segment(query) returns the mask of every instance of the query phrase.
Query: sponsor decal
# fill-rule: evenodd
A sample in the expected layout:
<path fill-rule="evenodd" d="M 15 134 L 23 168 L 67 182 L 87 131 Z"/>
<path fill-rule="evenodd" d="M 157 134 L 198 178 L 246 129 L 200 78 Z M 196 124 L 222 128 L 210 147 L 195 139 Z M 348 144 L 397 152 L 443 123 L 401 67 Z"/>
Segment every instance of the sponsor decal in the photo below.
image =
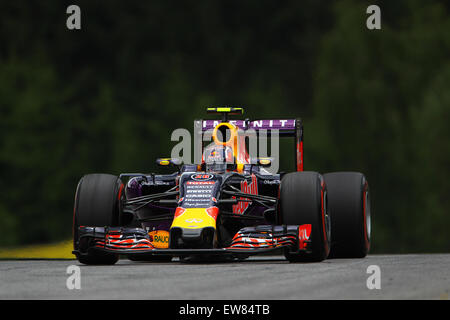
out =
<path fill-rule="evenodd" d="M 179 207 L 176 212 L 171 228 L 175 227 L 186 228 L 195 228 L 216 227 L 216 220 L 218 212 L 218 207 L 202 208 L 188 208 L 182 209 Z M 178 209 L 182 210 L 183 214 L 178 214 Z"/>
<path fill-rule="evenodd" d="M 211 185 L 215 184 L 215 181 L 189 181 L 187 182 L 186 183 L 186 184 L 191 185 Z"/>
<path fill-rule="evenodd" d="M 274 119 L 270 120 L 258 120 L 250 121 L 246 129 L 250 129 L 271 128 L 277 129 L 279 128 L 284 129 L 293 128 L 295 125 L 295 119 Z M 218 120 L 203 120 L 202 124 L 203 130 L 210 129 L 214 128 L 222 122 Z M 229 123 L 236 126 L 241 129 L 244 128 L 244 120 L 230 120 Z"/>
<path fill-rule="evenodd" d="M 156 248 L 168 248 L 169 244 L 169 232 L 165 230 L 157 230 L 149 232 L 150 240 L 151 244 Z"/>
<path fill-rule="evenodd" d="M 258 184 L 256 176 L 252 174 L 252 181 L 249 185 L 246 180 L 242 181 L 241 184 L 241 192 L 256 195 L 258 194 Z M 243 214 L 244 212 L 248 207 L 250 203 L 250 202 L 246 201 L 242 201 L 237 204 L 233 206 L 233 213 L 238 214 Z M 244 198 L 241 199 L 248 200 L 250 199 Z"/>
<path fill-rule="evenodd" d="M 156 185 L 170 185 L 171 183 L 167 181 L 163 181 L 157 180 L 155 182 Z"/>
<path fill-rule="evenodd" d="M 210 180 L 204 181 L 191 181 L 186 182 L 184 190 L 182 206 L 187 208 L 202 207 L 207 207 L 211 206 L 213 194 L 214 194 L 215 186 L 217 181 Z M 196 177 L 194 178 L 202 177 L 206 179 L 210 179 L 215 175 L 205 174 L 196 174 L 191 176 Z"/>
<path fill-rule="evenodd" d="M 274 179 L 272 180 L 263 180 L 263 184 L 270 184 L 268 185 L 276 184 L 280 184 L 280 180 L 278 179 Z"/>
<path fill-rule="evenodd" d="M 194 185 L 201 186 L 214 185 L 215 183 L 215 181 L 189 181 L 185 183 L 188 185 Z M 199 188 L 201 188 L 200 186 Z"/>
<path fill-rule="evenodd" d="M 191 179 L 197 181 L 202 181 L 211 180 L 214 176 L 211 174 L 193 174 L 192 176 L 191 174 Z"/>

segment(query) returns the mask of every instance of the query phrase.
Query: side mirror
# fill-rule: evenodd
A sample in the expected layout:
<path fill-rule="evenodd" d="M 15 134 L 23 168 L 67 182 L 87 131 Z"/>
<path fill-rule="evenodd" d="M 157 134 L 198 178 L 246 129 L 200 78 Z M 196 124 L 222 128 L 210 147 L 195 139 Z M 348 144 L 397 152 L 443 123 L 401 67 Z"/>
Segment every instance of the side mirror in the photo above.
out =
<path fill-rule="evenodd" d="M 181 159 L 177 158 L 158 158 L 156 161 L 156 163 L 160 166 L 175 166 L 179 167 L 179 166 L 183 165 L 183 161 Z"/>

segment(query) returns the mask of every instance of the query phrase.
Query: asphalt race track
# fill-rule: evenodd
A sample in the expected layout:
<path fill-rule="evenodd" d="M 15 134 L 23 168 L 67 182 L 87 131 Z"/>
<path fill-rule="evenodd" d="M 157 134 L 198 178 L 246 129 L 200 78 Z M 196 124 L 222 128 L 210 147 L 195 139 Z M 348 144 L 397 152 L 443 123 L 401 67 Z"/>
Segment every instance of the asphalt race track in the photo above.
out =
<path fill-rule="evenodd" d="M 410 255 L 372 255 L 362 259 L 343 259 L 327 260 L 321 263 L 295 264 L 289 263 L 280 256 L 254 257 L 242 262 L 188 263 L 176 260 L 169 263 L 154 263 L 134 262 L 123 258 L 115 266 L 83 266 L 75 260 L 0 260 L 0 299 L 245 299 L 430 299 L 448 299 L 450 290 L 450 254 L 412 254 Z M 81 288 L 68 290 L 67 281 L 72 274 L 67 272 L 67 268 L 71 265 L 79 266 Z M 375 274 L 366 272 L 371 265 L 378 265 L 380 273 L 380 289 L 367 289 L 368 278 Z"/>

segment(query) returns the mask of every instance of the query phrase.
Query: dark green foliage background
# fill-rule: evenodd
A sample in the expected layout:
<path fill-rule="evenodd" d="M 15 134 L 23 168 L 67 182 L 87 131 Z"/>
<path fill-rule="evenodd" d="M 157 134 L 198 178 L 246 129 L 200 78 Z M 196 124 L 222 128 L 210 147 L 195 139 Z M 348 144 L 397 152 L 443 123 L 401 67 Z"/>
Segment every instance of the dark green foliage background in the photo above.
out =
<path fill-rule="evenodd" d="M 29 1 L 1 1 L 0 10 L 0 247 L 49 242 L 70 238 L 74 192 L 79 178 L 86 173 L 149 172 L 155 170 L 154 158 L 169 155 L 174 144 L 169 136 L 175 128 L 192 128 L 193 119 L 205 117 L 205 107 L 218 105 L 243 105 L 249 118 L 303 118 L 305 127 L 305 169 L 319 171 L 352 170 L 364 172 L 369 180 L 372 194 L 373 235 L 372 252 L 449 252 L 450 202 L 448 195 L 450 188 L 450 29 L 449 4 L 445 1 L 251 1 Z M 66 7 L 77 3 L 81 9 L 82 30 L 72 32 L 66 28 Z M 382 29 L 373 31 L 366 29 L 366 7 L 375 3 L 381 7 Z M 281 162 L 286 169 L 293 156 L 286 152 Z"/>

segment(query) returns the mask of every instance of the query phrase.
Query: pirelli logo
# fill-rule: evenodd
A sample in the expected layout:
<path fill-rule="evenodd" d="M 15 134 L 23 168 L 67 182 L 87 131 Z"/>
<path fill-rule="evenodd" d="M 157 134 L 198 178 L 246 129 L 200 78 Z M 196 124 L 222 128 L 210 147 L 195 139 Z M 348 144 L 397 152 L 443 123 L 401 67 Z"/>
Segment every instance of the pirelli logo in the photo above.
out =
<path fill-rule="evenodd" d="M 252 174 L 252 178 L 250 184 L 247 183 L 247 180 L 242 181 L 241 184 L 241 192 L 256 195 L 258 194 L 258 182 L 256 176 Z M 241 198 L 241 199 L 246 201 L 239 201 L 237 205 L 233 205 L 233 213 L 238 214 L 243 214 L 248 207 L 250 203 L 250 202 L 248 198 Z"/>

